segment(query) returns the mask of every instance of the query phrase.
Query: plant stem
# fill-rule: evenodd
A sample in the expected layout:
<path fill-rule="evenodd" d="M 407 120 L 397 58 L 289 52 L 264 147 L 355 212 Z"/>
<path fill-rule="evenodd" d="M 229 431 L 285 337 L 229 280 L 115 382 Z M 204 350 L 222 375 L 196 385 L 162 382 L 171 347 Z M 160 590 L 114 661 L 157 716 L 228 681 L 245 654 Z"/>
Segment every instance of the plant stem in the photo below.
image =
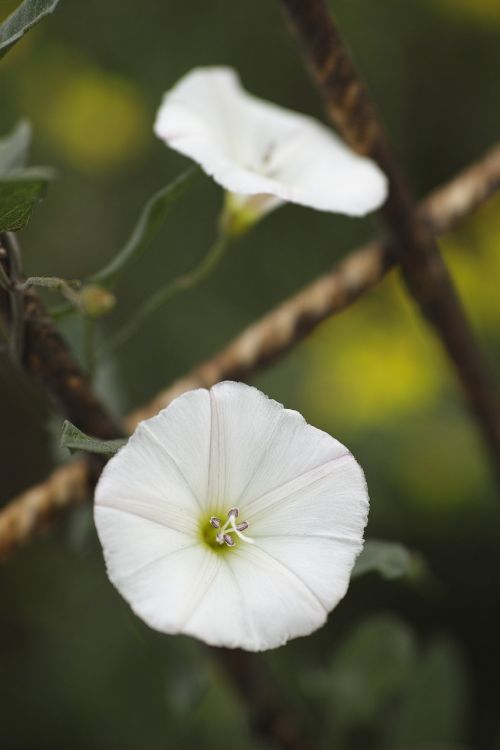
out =
<path fill-rule="evenodd" d="M 216 240 L 199 265 L 192 270 L 174 279 L 158 290 L 151 296 L 127 323 L 108 339 L 99 349 L 97 353 L 98 358 L 109 356 L 113 352 L 129 339 L 145 321 L 168 301 L 178 294 L 192 289 L 206 279 L 218 264 L 225 252 L 229 244 L 230 236 L 221 231 L 218 235 Z"/>
<path fill-rule="evenodd" d="M 95 365 L 96 361 L 95 354 L 95 345 L 96 323 L 96 319 L 85 314 L 82 319 L 83 324 L 84 344 L 84 365 L 86 369 L 88 378 L 92 382 L 95 370 Z"/>
<path fill-rule="evenodd" d="M 407 181 L 400 167 L 364 84 L 361 80 L 325 0 L 281 0 L 293 28 L 302 43 L 307 61 L 324 99 L 330 119 L 353 149 L 374 159 L 390 179 L 389 197 L 381 212 L 390 234 L 391 251 L 399 262 L 408 291 L 420 308 L 422 313 L 434 329 L 454 366 L 482 433 L 485 445 L 491 456 L 494 469 L 500 483 L 500 404 L 495 387 L 450 276 L 431 231 L 419 215 Z"/>
<path fill-rule="evenodd" d="M 153 195 L 144 208 L 128 240 L 122 249 L 102 268 L 87 278 L 88 283 L 103 285 L 110 289 L 114 287 L 119 278 L 124 272 L 132 261 L 136 261 L 151 243 L 162 227 L 174 201 L 182 195 L 195 176 L 200 174 L 199 168 L 191 166 L 166 186 Z"/>

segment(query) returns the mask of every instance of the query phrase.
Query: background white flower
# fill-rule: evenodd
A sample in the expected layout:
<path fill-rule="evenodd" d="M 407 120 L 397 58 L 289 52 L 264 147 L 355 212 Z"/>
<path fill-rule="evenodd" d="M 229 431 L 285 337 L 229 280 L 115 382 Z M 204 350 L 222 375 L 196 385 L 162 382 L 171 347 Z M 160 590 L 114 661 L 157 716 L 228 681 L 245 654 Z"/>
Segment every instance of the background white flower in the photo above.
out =
<path fill-rule="evenodd" d="M 307 424 L 298 412 L 288 410 L 256 389 L 240 383 L 223 382 L 208 390 L 200 389 L 183 394 L 157 416 L 140 424 L 128 443 L 107 465 L 96 489 L 95 519 L 110 579 L 139 616 L 155 629 L 168 633 L 186 633 L 214 645 L 258 651 L 279 646 L 291 638 L 308 634 L 322 625 L 330 611 L 345 594 L 355 559 L 361 549 L 368 508 L 368 497 L 363 472 L 349 451 L 331 436 Z"/>
<path fill-rule="evenodd" d="M 172 148 L 196 161 L 217 182 L 233 194 L 232 208 L 244 209 L 256 218 L 286 201 L 312 207 L 319 210 L 344 213 L 353 216 L 363 215 L 379 207 L 387 197 L 387 179 L 375 163 L 354 153 L 330 130 L 312 118 L 282 108 L 250 95 L 241 87 L 237 74 L 230 68 L 216 67 L 195 69 L 182 78 L 164 97 L 155 122 L 155 133 Z"/>

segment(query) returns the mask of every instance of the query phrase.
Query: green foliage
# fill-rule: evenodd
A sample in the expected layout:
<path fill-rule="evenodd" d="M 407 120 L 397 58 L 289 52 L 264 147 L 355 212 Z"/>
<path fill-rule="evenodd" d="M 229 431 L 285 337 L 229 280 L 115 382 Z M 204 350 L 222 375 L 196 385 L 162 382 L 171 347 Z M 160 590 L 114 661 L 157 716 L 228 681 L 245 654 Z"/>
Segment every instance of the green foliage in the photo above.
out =
<path fill-rule="evenodd" d="M 401 544 L 379 540 L 370 540 L 365 543 L 364 548 L 356 562 L 351 576 L 356 577 L 372 572 L 376 572 L 383 577 L 390 580 L 412 575 L 420 567 L 418 558 Z"/>
<path fill-rule="evenodd" d="M 66 420 L 64 423 L 61 438 L 61 447 L 66 448 L 71 452 L 82 451 L 111 456 L 118 452 L 118 450 L 126 444 L 127 440 L 122 439 L 112 440 L 101 440 L 87 435 L 81 431 L 70 422 Z"/>
<path fill-rule="evenodd" d="M 466 688 L 466 677 L 460 654 L 453 643 L 445 639 L 437 639 L 415 666 L 411 681 L 407 687 L 398 715 L 388 730 L 388 746 L 395 749 L 400 748 L 416 749 L 432 747 L 451 747 L 451 743 L 460 742 L 465 722 Z"/>
<path fill-rule="evenodd" d="M 59 0 L 25 0 L 20 5 L 4 22 L 0 27 L 0 59 L 20 40 L 25 33 L 47 15 L 53 12 L 58 4 Z"/>
<path fill-rule="evenodd" d="M 12 131 L 11 133 L 0 140 L 0 175 L 15 170 L 20 169 L 26 166 L 31 140 L 32 131 L 30 123 L 25 120 L 21 120 Z"/>
<path fill-rule="evenodd" d="M 151 243 L 161 228 L 174 202 L 184 191 L 193 177 L 197 172 L 197 168 L 189 168 L 163 188 L 154 194 L 146 204 L 129 238 L 123 247 L 111 261 L 103 268 L 90 277 L 89 281 L 112 286 L 131 261 L 137 259 Z"/>
<path fill-rule="evenodd" d="M 18 231 L 26 225 L 35 206 L 45 195 L 47 184 L 52 176 L 50 170 L 39 168 L 28 169 L 16 171 L 0 177 L 0 231 Z"/>
<path fill-rule="evenodd" d="M 466 681 L 460 652 L 450 641 L 439 638 L 422 648 L 412 628 L 400 619 L 390 615 L 376 615 L 361 623 L 339 644 L 327 669 L 309 677 L 308 687 L 322 706 L 325 722 L 322 733 L 328 747 L 351 748 L 369 748 L 373 750 L 428 750 L 446 746 L 450 749 L 463 738 L 463 710 L 466 691 Z"/>
<path fill-rule="evenodd" d="M 369 541 L 353 574 L 375 573 L 354 585 L 321 631 L 269 654 L 251 656 L 257 670 L 276 657 L 293 678 L 276 687 L 276 700 L 289 698 L 294 711 L 310 713 L 318 733 L 307 736 L 309 746 L 339 750 L 446 750 L 497 746 L 500 591 L 487 572 L 499 569 L 498 511 L 480 445 L 437 347 L 407 302 L 395 275 L 342 316 L 335 316 L 295 351 L 253 381 L 266 392 L 303 412 L 308 421 L 343 439 L 366 470 L 372 500 L 369 523 L 374 533 L 421 548 L 439 577 L 440 589 L 417 592 L 376 578 L 412 575 L 412 549 Z M 122 256 L 133 273 L 108 279 L 121 282 L 116 327 L 132 317 L 143 293 L 197 263 L 212 226 L 220 195 L 207 179 L 169 214 L 168 255 L 124 250 L 129 245 L 141 248 L 141 218 L 123 249 L 118 249 L 140 201 L 182 168 L 180 158 L 155 142 L 150 130 L 159 93 L 198 60 L 222 59 L 235 66 L 253 91 L 278 103 L 321 116 L 321 105 L 282 26 L 278 4 L 264 2 L 225 4 L 223 16 L 203 1 L 141 5 L 141 34 L 122 0 L 106 2 L 107 17 L 120 21 L 103 23 L 103 0 L 74 1 L 70 12 L 28 39 L 1 65 L 3 125 L 10 126 L 19 110 L 36 121 L 40 160 L 64 172 L 64 191 L 43 206 L 44 220 L 29 223 L 23 232 L 27 274 L 73 278 Z M 248 738 L 250 706 L 238 698 L 222 673 L 210 668 L 213 651 L 187 638 L 162 636 L 146 629 L 110 589 L 96 542 L 90 504 L 67 520 L 81 546 L 64 546 L 64 528 L 26 549 L 1 571 L 2 623 L 0 661 L 10 681 L 3 694 L 2 747 L 88 749 L 89 745 L 116 750 L 167 747 L 210 750 L 223 743 L 256 750 L 259 740 Z M 500 27 L 462 22 L 459 7 L 478 17 L 487 6 L 499 17 L 499 0 L 425 0 L 421 3 L 336 1 L 331 5 L 364 73 L 419 196 L 485 151 L 497 137 L 500 104 L 495 73 L 500 67 Z M 155 315 L 125 350 L 99 368 L 96 386 L 126 412 L 220 348 L 240 330 L 370 237 L 374 226 L 286 206 L 262 225 L 255 237 L 245 237 L 205 293 L 187 296 Z M 500 205 L 498 199 L 442 242 L 460 292 L 490 360 L 499 367 Z M 49 472 L 53 462 L 48 453 L 39 390 L 31 394 L 17 372 L 0 356 L 1 412 L 4 425 L 2 503 Z M 0 142 L 0 173 L 26 168 L 30 127 L 24 125 Z M 80 319 L 63 320 L 64 332 L 73 346 L 83 347 Z M 409 616 L 425 631 L 425 640 L 399 616 L 378 614 L 386 609 Z M 104 319 L 98 343 L 113 333 Z M 259 55 L 248 56 L 248 45 L 258 42 Z M 5 44 L 5 24 L 0 24 L 0 41 Z M 35 5 L 8 0 L 9 7 Z"/>
<path fill-rule="evenodd" d="M 329 691 L 339 722 L 347 726 L 354 724 L 374 725 L 381 721 L 385 707 L 391 703 L 411 678 L 417 652 L 416 642 L 410 627 L 398 619 L 387 615 L 380 615 L 365 621 L 351 633 L 338 650 L 332 661 L 329 676 Z"/>
<path fill-rule="evenodd" d="M 172 298 L 181 293 L 191 290 L 208 278 L 221 260 L 230 244 L 231 236 L 221 228 L 212 246 L 198 264 L 191 270 L 167 282 L 146 299 L 142 306 L 134 311 L 134 317 L 130 318 L 125 325 L 121 328 L 98 350 L 97 355 L 102 357 L 109 356 L 120 346 L 128 340 L 147 320 L 153 314 Z"/>
<path fill-rule="evenodd" d="M 25 121 L 21 121 L 10 134 L 0 140 L 0 231 L 17 231 L 23 228 L 29 220 L 32 210 L 43 197 L 45 193 L 48 181 L 52 178 L 53 174 L 50 169 L 38 167 L 25 168 L 31 141 L 31 126 Z"/>

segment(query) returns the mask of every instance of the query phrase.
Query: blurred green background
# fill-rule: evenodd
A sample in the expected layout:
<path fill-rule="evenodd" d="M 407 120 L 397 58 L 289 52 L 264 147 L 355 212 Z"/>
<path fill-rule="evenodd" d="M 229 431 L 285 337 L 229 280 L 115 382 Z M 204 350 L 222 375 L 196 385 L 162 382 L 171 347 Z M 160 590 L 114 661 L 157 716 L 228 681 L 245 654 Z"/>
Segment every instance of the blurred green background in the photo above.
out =
<path fill-rule="evenodd" d="M 313 747 L 364 750 L 447 750 L 500 748 L 500 592 L 499 503 L 481 445 L 441 348 L 408 301 L 396 273 L 344 314 L 325 323 L 290 356 L 251 381 L 348 445 L 366 471 L 372 501 L 368 536 L 402 541 L 425 557 L 430 571 L 424 580 L 388 582 L 371 575 L 356 581 L 322 631 L 256 658 L 269 673 L 270 683 L 306 727 Z M 163 91 L 194 65 L 234 65 L 250 92 L 323 119 L 321 104 L 276 1 L 149 0 L 63 0 L 56 13 L 25 38 L 0 66 L 0 133 L 5 133 L 24 115 L 34 126 L 33 163 L 56 166 L 58 177 L 21 237 L 27 274 L 80 278 L 102 266 L 122 245 L 146 200 L 188 164 L 153 137 L 152 122 Z M 215 668 L 212 653 L 193 640 L 156 635 L 133 616 L 106 579 L 89 508 L 80 508 L 0 570 L 0 746 L 1 750 L 216 748 L 223 742 L 238 748 L 273 747 L 249 734 L 247 710 Z M 332 5 L 419 197 L 479 156 L 499 137 L 500 5 L 497 0 L 332 0 Z M 97 372 L 97 388 L 121 415 L 224 345 L 243 327 L 337 261 L 376 230 L 375 218 L 358 221 L 285 205 L 236 244 L 207 284 L 164 307 Z M 220 189 L 203 176 L 178 201 L 157 241 L 118 285 L 118 307 L 99 326 L 101 339 L 115 330 L 160 283 L 191 267 L 211 245 L 222 198 Z M 60 424 L 37 389 L 1 360 L 0 365 L 0 503 L 41 478 L 63 457 L 56 448 Z M 441 243 L 487 356 L 500 380 L 500 201 L 498 197 Z M 80 328 L 72 322 L 64 330 L 78 349 Z M 16 4 L 0 0 L 0 21 Z"/>

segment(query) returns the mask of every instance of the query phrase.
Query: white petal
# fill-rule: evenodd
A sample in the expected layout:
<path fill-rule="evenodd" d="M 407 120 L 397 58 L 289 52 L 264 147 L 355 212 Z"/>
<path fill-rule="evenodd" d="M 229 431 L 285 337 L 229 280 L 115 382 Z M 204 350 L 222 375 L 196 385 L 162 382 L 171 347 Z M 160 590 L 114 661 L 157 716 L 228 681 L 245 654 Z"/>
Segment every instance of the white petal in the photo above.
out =
<path fill-rule="evenodd" d="M 295 637 L 308 634 L 322 625 L 327 618 L 327 611 L 319 598 L 292 570 L 264 551 L 253 546 L 228 551 L 222 561 L 220 571 L 186 625 L 185 632 L 216 646 L 237 647 L 250 651 L 261 651 L 278 647 Z"/>
<path fill-rule="evenodd" d="M 142 423 L 136 433 L 143 434 L 147 432 L 156 443 L 165 456 L 165 461 L 171 460 L 177 468 L 180 475 L 196 500 L 199 507 L 205 507 L 210 449 L 211 419 L 211 410 L 209 394 L 205 389 L 197 389 L 188 392 L 176 399 L 156 416 Z"/>
<path fill-rule="evenodd" d="M 125 446 L 110 460 L 104 470 L 96 489 L 95 498 L 96 506 L 111 507 L 126 513 L 147 519 L 182 533 L 192 534 L 197 527 L 194 521 L 199 508 L 199 503 L 192 488 L 194 484 L 192 477 L 188 480 L 176 461 L 153 436 L 161 416 L 141 424 Z"/>
<path fill-rule="evenodd" d="M 352 456 L 352 454 L 330 462 L 295 479 L 253 504 L 254 512 L 245 510 L 256 546 L 272 556 L 300 578 L 320 600 L 327 611 L 331 611 L 346 593 L 353 564 L 362 547 L 363 534 L 367 519 L 368 507 L 368 497 L 363 472 Z"/>
<path fill-rule="evenodd" d="M 185 550 L 192 549 L 197 542 L 190 536 L 152 519 L 113 507 L 96 505 L 94 515 L 99 537 L 104 550 L 109 576 L 127 599 L 126 591 L 122 590 L 122 583 L 146 570 L 167 560 L 170 555 Z"/>
<path fill-rule="evenodd" d="M 254 651 L 276 647 L 297 636 L 308 634 L 323 624 L 328 613 L 345 593 L 355 558 L 361 547 L 368 503 L 363 473 L 345 447 L 327 434 L 308 425 L 298 413 L 286 409 L 250 386 L 225 382 L 208 391 L 198 390 L 182 395 L 156 417 L 141 424 L 127 445 L 108 463 L 96 491 L 95 519 L 106 561 L 109 577 L 137 614 L 151 626 L 167 633 L 185 632 L 217 646 L 240 647 Z M 213 512 L 225 518 L 229 508 L 240 507 L 240 520 L 248 520 L 255 544 L 249 545 L 238 539 L 234 548 L 215 551 L 202 540 L 200 530 Z"/>
<path fill-rule="evenodd" d="M 268 419 L 272 421 L 272 431 L 268 428 L 269 435 L 263 434 L 263 420 L 255 428 L 255 439 L 246 438 L 240 450 L 255 453 L 258 460 L 235 504 L 241 506 L 245 513 L 257 513 L 259 503 L 267 503 L 265 499 L 269 492 L 273 492 L 295 479 L 315 470 L 324 471 L 324 466 L 337 461 L 350 454 L 344 445 L 326 433 L 308 424 L 297 411 L 286 409 L 277 402 L 256 391 L 269 413 Z M 235 405 L 233 412 L 235 420 L 241 425 L 240 430 L 250 428 Z M 239 388 L 248 390 L 248 386 L 238 384 Z M 240 397 L 241 403 L 250 397 Z"/>
<path fill-rule="evenodd" d="M 184 625 L 195 608 L 199 599 L 203 597 L 217 571 L 219 558 L 192 538 L 138 517 L 109 508 L 96 506 L 95 518 L 100 540 L 103 546 L 108 574 L 110 579 L 135 612 L 139 616 L 152 627 L 166 633 L 185 632 Z"/>
<path fill-rule="evenodd" d="M 211 438 L 211 450 L 209 494 L 211 503 L 221 514 L 240 504 L 256 476 L 261 476 L 261 467 L 265 460 L 266 452 L 270 447 L 279 428 L 283 413 L 283 408 L 256 389 L 241 383 L 223 382 L 214 386 L 210 391 L 212 433 Z M 266 479 L 262 476 L 263 486 L 267 486 Z"/>
<path fill-rule="evenodd" d="M 387 179 L 373 161 L 355 154 L 327 128 L 311 118 L 284 109 L 250 95 L 242 89 L 235 71 L 227 68 L 204 68 L 191 71 L 165 96 L 156 118 L 155 131 L 170 147 L 190 157 L 220 184 L 233 193 L 247 195 L 269 195 L 275 197 L 274 206 L 280 201 L 293 202 L 325 211 L 340 212 L 350 215 L 362 215 L 379 207 L 387 197 Z"/>

